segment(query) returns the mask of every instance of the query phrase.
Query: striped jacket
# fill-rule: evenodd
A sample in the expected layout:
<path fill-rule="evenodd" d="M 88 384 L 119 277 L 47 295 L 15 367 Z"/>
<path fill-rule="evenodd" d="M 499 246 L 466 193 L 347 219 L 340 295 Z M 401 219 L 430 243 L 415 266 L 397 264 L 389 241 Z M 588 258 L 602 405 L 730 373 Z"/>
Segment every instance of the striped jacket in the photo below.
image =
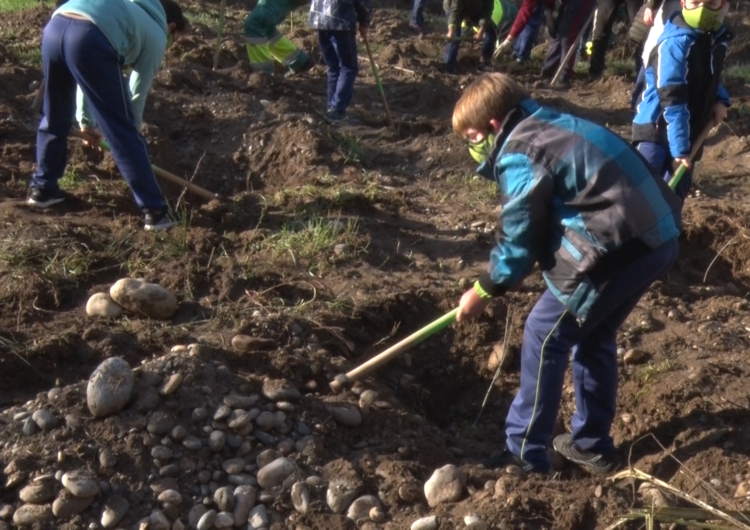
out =
<path fill-rule="evenodd" d="M 309 25 L 312 29 L 319 30 L 338 30 L 351 31 L 356 30 L 357 23 L 362 27 L 369 27 L 372 17 L 370 0 L 312 0 L 310 8 L 309 21 Z"/>
<path fill-rule="evenodd" d="M 631 259 L 678 237 L 680 229 L 680 201 L 662 180 L 653 175 L 647 163 L 631 144 L 607 129 L 588 121 L 541 106 L 532 99 L 524 99 L 506 118 L 489 156 L 478 169 L 478 173 L 498 183 L 503 199 L 497 243 L 491 252 L 488 269 L 478 280 L 482 288 L 495 297 L 522 281 L 538 262 L 549 289 L 582 324 L 613 272 L 627 265 Z"/>
<path fill-rule="evenodd" d="M 656 142 L 669 146 L 671 157 L 689 156 L 692 142 L 709 122 L 713 104 L 718 101 L 730 105 L 729 95 L 721 85 L 720 80 L 731 36 L 724 26 L 712 33 L 693 29 L 686 24 L 681 13 L 677 12 L 670 18 L 650 55 L 646 70 L 646 85 L 637 106 L 632 128 L 633 142 L 645 141 Z"/>

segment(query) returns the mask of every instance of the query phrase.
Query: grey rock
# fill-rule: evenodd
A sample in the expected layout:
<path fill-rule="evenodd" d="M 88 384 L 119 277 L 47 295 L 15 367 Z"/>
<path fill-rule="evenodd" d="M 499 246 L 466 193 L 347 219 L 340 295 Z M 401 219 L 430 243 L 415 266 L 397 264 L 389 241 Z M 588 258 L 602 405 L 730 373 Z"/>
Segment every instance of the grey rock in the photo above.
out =
<path fill-rule="evenodd" d="M 246 468 L 246 463 L 244 459 L 240 458 L 235 458 L 224 461 L 222 464 L 222 467 L 227 474 L 236 474 L 241 472 Z"/>
<path fill-rule="evenodd" d="M 217 516 L 217 512 L 214 510 L 210 510 L 205 512 L 198 522 L 196 526 L 196 530 L 209 530 L 213 526 Z"/>
<path fill-rule="evenodd" d="M 259 529 L 264 528 L 268 526 L 268 516 L 266 508 L 264 505 L 260 504 L 251 509 L 248 518 L 248 523 L 255 529 Z"/>
<path fill-rule="evenodd" d="M 183 446 L 189 450 L 193 451 L 197 451 L 201 449 L 202 445 L 200 440 L 194 436 L 190 435 L 185 438 L 182 442 Z"/>
<path fill-rule="evenodd" d="M 63 389 L 59 387 L 55 387 L 51 389 L 50 389 L 47 394 L 47 399 L 50 401 L 54 401 L 63 394 Z"/>
<path fill-rule="evenodd" d="M 23 422 L 22 431 L 25 435 L 30 436 L 38 432 L 39 428 L 35 421 L 31 417 L 27 417 Z"/>
<path fill-rule="evenodd" d="M 361 425 L 362 421 L 362 415 L 358 408 L 352 405 L 346 404 L 333 404 L 326 407 L 328 411 L 333 417 L 336 422 L 342 425 L 350 427 L 356 427 Z"/>
<path fill-rule="evenodd" d="M 173 489 L 169 489 L 162 492 L 158 495 L 157 500 L 162 503 L 168 503 L 173 505 L 178 506 L 182 503 L 182 495 L 177 491 Z"/>
<path fill-rule="evenodd" d="M 214 493 L 213 499 L 217 506 L 220 511 L 225 512 L 233 510 L 235 500 L 234 496 L 234 492 L 232 488 L 227 486 L 225 486 L 217 489 Z"/>
<path fill-rule="evenodd" d="M 225 511 L 223 512 L 219 512 L 215 520 L 214 525 L 217 528 L 230 528 L 234 526 L 234 519 L 233 514 Z"/>
<path fill-rule="evenodd" d="M 225 444 L 226 440 L 226 436 L 224 432 L 219 430 L 214 430 L 209 437 L 209 447 L 212 451 L 217 452 L 221 451 Z"/>
<path fill-rule="evenodd" d="M 256 486 L 257 482 L 256 478 L 251 475 L 245 474 L 232 474 L 227 477 L 228 482 L 232 485 L 236 486 L 245 485 Z"/>
<path fill-rule="evenodd" d="M 234 491 L 234 507 L 233 511 L 234 525 L 239 527 L 247 523 L 249 512 L 255 504 L 256 498 L 256 492 L 254 488 L 248 485 L 240 485 Z"/>
<path fill-rule="evenodd" d="M 266 398 L 272 401 L 298 401 L 300 397 L 300 391 L 284 379 L 274 379 L 266 378 L 263 382 L 262 393 Z"/>
<path fill-rule="evenodd" d="M 84 511 L 93 503 L 95 496 L 79 496 L 72 494 L 69 490 L 65 489 L 60 491 L 59 495 L 52 504 L 52 511 L 55 517 L 61 519 L 67 519 Z"/>
<path fill-rule="evenodd" d="M 144 413 L 148 413 L 158 408 L 160 404 L 160 398 L 157 391 L 153 387 L 141 385 L 136 391 L 137 396 L 135 400 L 134 407 L 138 412 Z"/>
<path fill-rule="evenodd" d="M 180 441 L 184 439 L 187 435 L 187 431 L 185 427 L 181 425 L 176 425 L 172 430 L 170 434 L 171 438 L 176 441 Z"/>
<path fill-rule="evenodd" d="M 253 337 L 246 335 L 237 335 L 231 341 L 232 345 L 236 350 L 244 352 L 270 350 L 276 348 L 278 344 L 276 340 L 263 338 Z"/>
<path fill-rule="evenodd" d="M 347 512 L 347 517 L 352 520 L 357 521 L 363 518 L 369 518 L 370 511 L 373 509 L 381 509 L 381 504 L 378 498 L 372 495 L 366 495 L 358 498 L 352 502 Z"/>
<path fill-rule="evenodd" d="M 16 510 L 13 515 L 13 523 L 18 526 L 22 526 L 45 523 L 51 521 L 53 517 L 52 507 L 48 504 L 44 505 L 26 504 Z"/>
<path fill-rule="evenodd" d="M 159 468 L 159 475 L 163 477 L 175 477 L 179 475 L 180 470 L 178 464 L 169 464 Z"/>
<path fill-rule="evenodd" d="M 453 502 L 458 500 L 463 493 L 464 487 L 466 483 L 466 476 L 462 471 L 451 463 L 436 470 L 431 477 L 425 484 L 424 489 L 425 496 L 430 507 L 435 507 L 444 502 Z"/>
<path fill-rule="evenodd" d="M 287 412 L 291 412 L 295 411 L 296 407 L 292 403 L 285 401 L 280 401 L 276 403 L 277 408 L 282 411 Z"/>
<path fill-rule="evenodd" d="M 195 504 L 190 510 L 188 514 L 188 526 L 191 528 L 196 528 L 201 518 L 207 513 L 208 509 L 202 504 Z"/>
<path fill-rule="evenodd" d="M 256 418 L 255 422 L 258 428 L 265 430 L 267 430 L 273 426 L 274 422 L 274 414 L 268 411 L 264 411 Z"/>
<path fill-rule="evenodd" d="M 61 481 L 63 485 L 69 492 L 78 497 L 93 497 L 99 493 L 99 488 L 96 480 L 84 473 L 72 471 L 64 474 Z"/>
<path fill-rule="evenodd" d="M 199 407 L 194 409 L 191 416 L 193 421 L 200 421 L 204 420 L 207 416 L 208 412 L 206 408 L 204 407 Z"/>
<path fill-rule="evenodd" d="M 335 513 L 343 513 L 351 503 L 357 496 L 359 492 L 359 485 L 347 480 L 339 479 L 334 479 L 329 484 L 326 494 L 326 502 L 330 509 Z"/>
<path fill-rule="evenodd" d="M 176 373 L 169 376 L 159 390 L 159 394 L 163 396 L 168 396 L 175 392 L 180 386 L 184 380 L 184 376 L 180 373 Z"/>
<path fill-rule="evenodd" d="M 260 470 L 261 469 L 275 460 L 282 456 L 279 452 L 273 449 L 267 449 L 258 454 L 256 458 L 256 464 Z"/>
<path fill-rule="evenodd" d="M 213 419 L 216 421 L 220 421 L 225 419 L 229 417 L 233 410 L 228 406 L 221 404 L 217 409 L 214 414 Z"/>
<path fill-rule="evenodd" d="M 117 281 L 110 289 L 110 296 L 120 306 L 133 313 L 155 319 L 171 319 L 177 311 L 178 305 L 176 298 L 171 292 L 156 284 L 149 283 L 134 279 L 125 278 Z"/>
<path fill-rule="evenodd" d="M 153 413 L 149 417 L 147 427 L 148 432 L 161 437 L 171 431 L 175 424 L 175 418 L 170 414 L 158 411 Z"/>
<path fill-rule="evenodd" d="M 224 398 L 224 404 L 229 407 L 233 409 L 248 409 L 256 404 L 259 398 L 258 395 L 245 396 L 239 395 L 229 395 Z"/>
<path fill-rule="evenodd" d="M 163 445 L 159 445 L 152 448 L 151 453 L 152 458 L 163 460 L 169 460 L 173 458 L 173 452 L 170 448 Z"/>
<path fill-rule="evenodd" d="M 113 528 L 127 515 L 130 507 L 129 503 L 126 499 L 119 495 L 111 495 L 106 501 L 103 508 L 100 521 L 102 526 L 106 529 Z"/>
<path fill-rule="evenodd" d="M 102 362 L 93 372 L 88 382 L 87 389 L 87 406 L 94 417 L 101 418 L 115 414 L 125 406 L 131 398 L 134 384 L 133 372 L 126 361 L 118 357 L 113 357 Z"/>
<path fill-rule="evenodd" d="M 308 487 L 305 482 L 296 482 L 291 489 L 291 500 L 294 507 L 300 514 L 307 514 L 309 510 L 311 499 Z"/>
<path fill-rule="evenodd" d="M 275 445 L 277 441 L 276 437 L 266 432 L 262 431 L 257 431 L 253 434 L 257 440 L 265 445 L 269 445 L 270 446 Z"/>
<path fill-rule="evenodd" d="M 0 504 L 0 520 L 8 520 L 12 518 L 14 511 L 14 507 L 9 504 Z"/>
<path fill-rule="evenodd" d="M 158 510 L 154 510 L 149 516 L 148 520 L 149 524 L 149 530 L 170 530 L 171 526 L 167 517 L 162 511 Z"/>
<path fill-rule="evenodd" d="M 232 411 L 227 420 L 227 424 L 229 428 L 236 430 L 240 429 L 246 426 L 251 425 L 252 419 L 252 415 L 248 412 L 241 409 L 237 409 Z"/>
<path fill-rule="evenodd" d="M 160 478 L 152 481 L 149 485 L 149 487 L 156 496 L 160 495 L 161 493 L 170 489 L 177 490 L 179 489 L 179 485 L 176 479 L 172 478 Z"/>
<path fill-rule="evenodd" d="M 22 489 L 19 493 L 19 497 L 24 503 L 39 504 L 45 504 L 53 500 L 56 493 L 55 482 L 48 480 L 41 481 L 33 482 Z"/>
<path fill-rule="evenodd" d="M 281 440 L 277 445 L 277 450 L 281 455 L 286 456 L 294 451 L 294 443 L 290 440 Z"/>
<path fill-rule="evenodd" d="M 430 516 L 428 517 L 424 517 L 417 520 L 412 523 L 410 530 L 434 530 L 438 528 L 437 520 L 437 516 Z"/>
<path fill-rule="evenodd" d="M 54 428 L 57 424 L 57 419 L 55 415 L 45 409 L 39 409 L 33 413 L 32 418 L 39 428 L 43 430 L 50 430 Z"/>
<path fill-rule="evenodd" d="M 112 450 L 108 448 L 103 448 L 99 454 L 99 462 L 102 468 L 106 469 L 110 469 L 115 467 L 117 463 L 118 459 L 116 454 Z"/>
<path fill-rule="evenodd" d="M 286 478 L 297 469 L 296 465 L 290 460 L 284 457 L 281 457 L 268 464 L 259 470 L 257 476 L 258 483 L 262 488 L 269 489 L 281 485 Z"/>

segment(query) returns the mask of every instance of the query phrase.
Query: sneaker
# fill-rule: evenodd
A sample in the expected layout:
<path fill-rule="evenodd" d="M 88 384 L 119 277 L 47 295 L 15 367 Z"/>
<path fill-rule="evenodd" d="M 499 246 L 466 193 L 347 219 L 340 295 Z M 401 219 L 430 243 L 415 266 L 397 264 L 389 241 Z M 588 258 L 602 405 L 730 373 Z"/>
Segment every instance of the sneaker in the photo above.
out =
<path fill-rule="evenodd" d="M 39 188 L 31 188 L 30 194 L 28 200 L 28 204 L 40 209 L 44 209 L 64 201 L 65 199 L 65 194 L 59 189 L 52 191 L 46 191 Z"/>
<path fill-rule="evenodd" d="M 410 22 L 409 25 L 410 29 L 421 35 L 425 34 L 425 27 L 415 22 Z"/>
<path fill-rule="evenodd" d="M 343 111 L 337 111 L 333 109 L 328 109 L 325 115 L 325 119 L 330 122 L 339 123 L 345 123 L 350 121 L 350 117 Z"/>
<path fill-rule="evenodd" d="M 291 77 L 307 72 L 315 66 L 315 63 L 312 58 L 308 56 L 307 60 L 296 69 L 290 68 L 286 74 L 285 72 L 285 77 Z"/>
<path fill-rule="evenodd" d="M 570 434 L 563 434 L 556 437 L 553 442 L 554 449 L 566 459 L 587 468 L 596 474 L 607 474 L 619 468 L 622 462 L 620 456 L 616 452 L 610 455 L 607 455 L 590 451 L 583 451 L 577 448 Z"/>
<path fill-rule="evenodd" d="M 177 224 L 177 222 L 170 218 L 167 211 L 158 211 L 156 212 L 146 211 L 145 218 L 144 227 L 146 231 L 157 231 L 169 229 Z"/>
<path fill-rule="evenodd" d="M 485 468 L 490 469 L 507 468 L 512 467 L 517 474 L 521 475 L 525 475 L 533 472 L 537 473 L 548 474 L 548 472 L 537 469 L 532 464 L 506 450 L 502 453 L 493 455 L 481 462 Z"/>

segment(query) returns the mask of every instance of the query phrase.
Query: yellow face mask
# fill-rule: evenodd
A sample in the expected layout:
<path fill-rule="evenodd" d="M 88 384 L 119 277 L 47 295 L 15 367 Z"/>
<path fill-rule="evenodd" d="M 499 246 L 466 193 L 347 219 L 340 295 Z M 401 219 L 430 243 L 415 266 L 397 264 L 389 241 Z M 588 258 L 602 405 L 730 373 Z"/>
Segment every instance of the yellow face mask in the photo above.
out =
<path fill-rule="evenodd" d="M 495 137 L 493 134 L 489 134 L 481 140 L 474 142 L 470 140 L 468 146 L 471 157 L 479 164 L 482 164 L 485 160 L 494 146 Z"/>
<path fill-rule="evenodd" d="M 682 14 L 685 21 L 690 27 L 703 31 L 711 32 L 716 31 L 720 28 L 727 13 L 730 5 L 726 2 L 721 8 L 715 9 L 711 9 L 706 6 L 701 6 L 690 9 L 686 8 L 682 8 Z"/>

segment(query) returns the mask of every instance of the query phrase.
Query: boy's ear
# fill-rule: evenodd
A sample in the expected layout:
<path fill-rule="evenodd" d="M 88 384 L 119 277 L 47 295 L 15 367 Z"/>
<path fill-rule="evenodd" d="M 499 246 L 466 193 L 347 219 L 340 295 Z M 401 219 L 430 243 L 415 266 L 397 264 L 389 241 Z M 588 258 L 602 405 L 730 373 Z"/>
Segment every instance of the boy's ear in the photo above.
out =
<path fill-rule="evenodd" d="M 490 124 L 492 131 L 495 135 L 498 134 L 501 128 L 502 124 L 499 120 L 493 118 L 493 119 L 490 120 Z"/>

